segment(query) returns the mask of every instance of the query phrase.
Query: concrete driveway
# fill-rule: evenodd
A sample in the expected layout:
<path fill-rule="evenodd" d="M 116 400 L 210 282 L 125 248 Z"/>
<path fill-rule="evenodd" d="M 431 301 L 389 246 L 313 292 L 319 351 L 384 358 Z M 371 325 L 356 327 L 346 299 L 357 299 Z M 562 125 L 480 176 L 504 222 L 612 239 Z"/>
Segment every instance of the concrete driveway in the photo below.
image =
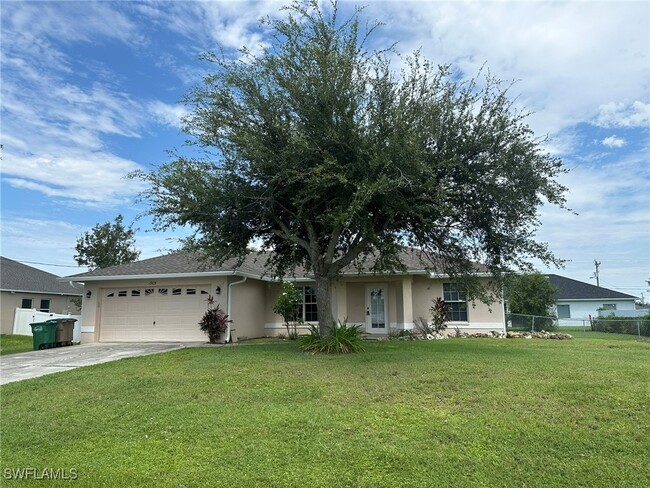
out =
<path fill-rule="evenodd" d="M 80 345 L 2 356 L 0 358 L 0 384 L 4 384 L 86 366 L 118 360 L 124 358 L 149 355 L 190 347 L 203 346 L 205 343 L 182 343 L 99 343 Z"/>

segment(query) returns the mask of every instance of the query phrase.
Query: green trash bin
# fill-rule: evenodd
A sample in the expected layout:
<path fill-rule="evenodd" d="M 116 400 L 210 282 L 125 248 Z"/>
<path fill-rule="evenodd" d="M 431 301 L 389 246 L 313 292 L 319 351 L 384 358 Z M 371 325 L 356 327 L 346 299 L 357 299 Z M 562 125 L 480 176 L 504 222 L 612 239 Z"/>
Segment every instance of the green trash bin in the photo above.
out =
<path fill-rule="evenodd" d="M 45 321 L 47 322 L 30 323 L 33 335 L 33 350 L 40 350 L 55 347 L 56 341 L 57 321 Z"/>

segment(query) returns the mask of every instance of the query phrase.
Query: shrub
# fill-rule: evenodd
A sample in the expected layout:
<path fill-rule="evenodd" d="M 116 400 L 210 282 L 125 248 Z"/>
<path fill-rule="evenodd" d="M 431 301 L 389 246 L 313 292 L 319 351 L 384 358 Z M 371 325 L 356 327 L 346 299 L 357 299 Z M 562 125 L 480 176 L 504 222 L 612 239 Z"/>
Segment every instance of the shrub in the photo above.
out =
<path fill-rule="evenodd" d="M 217 305 L 216 308 L 211 308 L 211 304 L 210 307 L 206 312 L 199 323 L 199 325 L 201 330 L 208 335 L 209 341 L 211 343 L 217 343 L 223 341 L 223 334 L 227 331 L 228 325 L 233 321 L 228 319 L 228 315 Z"/>
<path fill-rule="evenodd" d="M 363 342 L 364 334 L 361 330 L 361 326 L 357 325 L 348 326 L 345 322 L 334 322 L 329 329 L 329 334 L 322 336 L 316 326 L 310 325 L 308 334 L 300 337 L 300 348 L 305 351 L 327 353 L 351 353 L 364 351 Z"/>
<path fill-rule="evenodd" d="M 300 306 L 302 302 L 302 295 L 300 290 L 292 283 L 284 282 L 280 293 L 273 306 L 273 312 L 282 316 L 287 330 L 287 337 L 291 340 L 295 340 L 298 338 L 297 323 L 302 323 L 302 317 L 299 317 L 300 311 Z"/>
<path fill-rule="evenodd" d="M 442 298 L 438 297 L 434 300 L 432 300 L 433 304 L 429 309 L 432 321 L 430 322 L 422 317 L 420 317 L 414 321 L 415 328 L 418 334 L 425 338 L 429 335 L 434 335 L 446 329 L 447 327 L 447 315 L 449 311 L 449 307 L 445 301 Z"/>
<path fill-rule="evenodd" d="M 433 301 L 433 305 L 429 309 L 431 314 L 432 320 L 432 324 L 436 333 L 447 328 L 446 321 L 447 323 L 447 315 L 449 311 L 449 307 L 445 301 L 442 298 L 438 297 Z"/>
<path fill-rule="evenodd" d="M 650 336 L 650 314 L 642 317 L 614 317 L 616 316 L 600 317 L 591 320 L 591 327 L 593 331 L 628 334 L 636 335 L 639 334 L 643 336 Z"/>
<path fill-rule="evenodd" d="M 425 338 L 429 335 L 433 335 L 435 332 L 434 326 L 427 320 L 421 317 L 414 321 L 414 325 L 416 330 L 418 334 Z"/>

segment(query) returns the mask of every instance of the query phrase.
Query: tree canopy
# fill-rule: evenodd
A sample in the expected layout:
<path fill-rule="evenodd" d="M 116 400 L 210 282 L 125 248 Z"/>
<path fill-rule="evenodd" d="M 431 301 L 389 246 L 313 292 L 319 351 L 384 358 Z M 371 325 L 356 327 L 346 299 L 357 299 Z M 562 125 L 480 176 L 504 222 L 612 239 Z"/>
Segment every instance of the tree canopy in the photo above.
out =
<path fill-rule="evenodd" d="M 551 283 L 547 276 L 538 272 L 533 272 L 514 276 L 508 280 L 506 291 L 506 298 L 508 302 L 508 306 L 511 313 L 518 314 L 541 316 L 552 316 L 552 308 L 556 302 L 556 295 L 558 290 Z"/>
<path fill-rule="evenodd" d="M 78 264 L 87 266 L 92 270 L 132 262 L 138 259 L 140 252 L 135 249 L 134 231 L 130 226 L 126 227 L 123 224 L 123 215 L 118 215 L 113 223 L 96 224 L 92 230 L 84 233 L 78 240 L 75 248 L 77 253 L 74 257 Z"/>
<path fill-rule="evenodd" d="M 244 253 L 252 240 L 271 252 L 269 272 L 281 277 L 298 265 L 306 266 L 315 277 L 321 329 L 331 323 L 330 286 L 344 267 L 374 254 L 374 271 L 399 271 L 403 266 L 399 258 L 401 248 L 412 246 L 443 267 L 444 273 L 461 282 L 469 297 L 487 296 L 474 274 L 476 261 L 485 264 L 494 275 L 492 292 L 500 293 L 499 278 L 510 269 L 531 270 L 530 259 L 559 264 L 546 245 L 533 239 L 539 223 L 537 209 L 545 202 L 563 207 L 565 188 L 555 180 L 564 170 L 560 160 L 542 151 L 540 140 L 525 123 L 526 113 L 516 110 L 508 95 L 509 85 L 481 72 L 472 81 L 458 81 L 459 76 L 448 66 L 436 66 L 417 52 L 402 59 L 404 68 L 396 72 L 390 63 L 397 55 L 389 45 L 384 49 L 369 49 L 369 41 L 379 24 L 361 23 L 362 9 L 342 20 L 336 2 L 322 8 L 316 0 L 292 2 L 285 18 L 263 20 L 264 28 L 272 33 L 270 45 L 258 53 L 244 49 L 237 60 L 212 52 L 203 56 L 212 66 L 213 72 L 187 94 L 184 101 L 193 111 L 185 120 L 185 131 L 203 156 L 187 157 L 179 155 L 154 170 L 133 174 L 149 183 L 142 197 L 148 200 L 156 228 L 191 226 L 197 231 L 189 243 L 218 262 Z"/>

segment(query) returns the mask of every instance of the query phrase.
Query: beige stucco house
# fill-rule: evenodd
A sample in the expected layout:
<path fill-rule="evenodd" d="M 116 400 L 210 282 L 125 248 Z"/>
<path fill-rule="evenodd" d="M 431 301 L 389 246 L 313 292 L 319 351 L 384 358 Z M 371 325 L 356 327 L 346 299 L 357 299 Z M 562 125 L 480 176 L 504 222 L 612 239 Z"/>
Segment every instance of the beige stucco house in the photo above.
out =
<path fill-rule="evenodd" d="M 74 287 L 67 281 L 58 281 L 58 276 L 1 256 L 0 261 L 0 333 L 5 334 L 13 334 L 15 308 L 31 309 L 44 312 L 60 314 L 78 313 L 80 309 L 70 300 L 81 297 L 84 288 L 80 285 Z"/>
<path fill-rule="evenodd" d="M 281 287 L 278 281 L 264 274 L 265 253 L 249 254 L 239 266 L 234 260 L 218 266 L 208 264 L 187 253 L 177 253 L 72 276 L 64 279 L 85 283 L 81 342 L 116 341 L 205 341 L 206 337 L 199 329 L 197 324 L 207 308 L 207 299 L 210 295 L 228 314 L 233 321 L 233 340 L 276 335 L 285 331 L 281 317 L 271 311 Z M 334 287 L 332 302 L 334 317 L 362 326 L 368 334 L 385 335 L 392 329 L 411 329 L 419 317 L 429 318 L 429 308 L 433 299 L 443 297 L 451 307 L 449 327 L 469 331 L 504 330 L 504 312 L 500 303 L 490 306 L 477 302 L 466 302 L 454 283 L 443 277 L 431 277 L 413 251 L 405 251 L 403 261 L 408 269 L 403 273 L 380 275 L 357 269 L 347 268 Z M 301 312 L 306 323 L 317 323 L 318 313 L 313 279 L 303 272 L 297 272 L 287 281 L 292 281 L 302 290 L 303 298 Z"/>

